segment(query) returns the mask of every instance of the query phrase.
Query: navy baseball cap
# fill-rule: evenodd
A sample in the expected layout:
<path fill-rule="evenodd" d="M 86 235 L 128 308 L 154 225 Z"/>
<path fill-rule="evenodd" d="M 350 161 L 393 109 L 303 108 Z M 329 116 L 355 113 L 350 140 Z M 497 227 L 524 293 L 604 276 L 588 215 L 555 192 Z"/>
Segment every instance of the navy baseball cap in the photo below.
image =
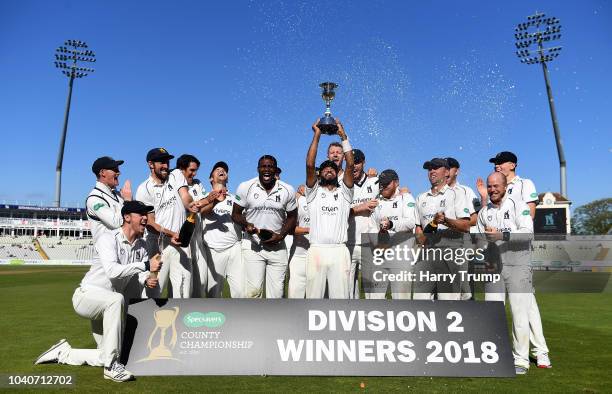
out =
<path fill-rule="evenodd" d="M 146 161 L 157 162 L 163 162 L 168 161 L 174 158 L 174 156 L 170 154 L 169 154 L 167 150 L 163 148 L 153 148 L 148 152 L 146 157 Z"/>
<path fill-rule="evenodd" d="M 459 163 L 456 159 L 451 157 L 444 158 L 447 162 L 450 168 L 460 168 L 460 164 Z"/>
<path fill-rule="evenodd" d="M 396 180 L 399 181 L 399 177 L 397 173 L 397 172 L 392 169 L 387 169 L 383 171 L 382 171 L 378 177 L 379 184 L 383 187 L 385 187 L 391 183 L 391 182 Z"/>
<path fill-rule="evenodd" d="M 143 215 L 153 211 L 154 207 L 147 205 L 140 201 L 134 200 L 130 201 L 125 201 L 121 210 L 121 214 L 124 215 L 133 213 L 137 213 Z"/>
<path fill-rule="evenodd" d="M 356 164 L 360 163 L 365 162 L 365 154 L 359 149 L 353 149 L 354 163 Z"/>
<path fill-rule="evenodd" d="M 95 160 L 92 166 L 92 170 L 95 175 L 98 176 L 100 171 L 104 169 L 114 169 L 118 167 L 125 162 L 122 160 L 115 160 L 108 156 L 104 156 Z"/>
<path fill-rule="evenodd" d="M 222 168 L 227 172 L 225 173 L 229 173 L 229 168 L 226 162 L 222 161 L 218 161 L 218 162 L 214 164 L 211 170 L 209 177 L 212 177 L 214 170 L 218 168 Z"/>
<path fill-rule="evenodd" d="M 429 170 L 432 169 L 436 169 L 441 167 L 450 168 L 447 160 L 442 158 L 434 158 L 429 161 L 426 161 L 423 165 L 423 169 Z"/>
<path fill-rule="evenodd" d="M 516 155 L 514 153 L 507 151 L 503 151 L 499 153 L 494 157 L 490 159 L 489 158 L 489 163 L 500 164 L 507 162 L 511 162 L 515 164 L 516 164 L 518 160 Z"/>

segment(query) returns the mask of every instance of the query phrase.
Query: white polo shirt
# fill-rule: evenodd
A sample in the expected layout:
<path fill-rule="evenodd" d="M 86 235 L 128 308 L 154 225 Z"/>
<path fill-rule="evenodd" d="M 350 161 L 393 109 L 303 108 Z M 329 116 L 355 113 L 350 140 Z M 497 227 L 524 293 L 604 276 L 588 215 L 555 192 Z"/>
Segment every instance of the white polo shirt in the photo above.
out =
<path fill-rule="evenodd" d="M 94 189 L 89 194 L 86 200 L 86 211 L 92 233 L 93 241 L 95 243 L 103 232 L 107 231 L 111 231 L 120 227 L 124 221 L 121 212 L 124 201 L 120 194 L 106 185 L 100 182 L 96 182 Z"/>
<path fill-rule="evenodd" d="M 519 199 L 527 203 L 533 202 L 538 203 L 538 195 L 534 183 L 529 179 L 524 179 L 516 175 L 512 181 L 507 184 L 506 193 L 511 197 L 515 199 Z"/>
<path fill-rule="evenodd" d="M 493 228 L 500 232 L 521 233 L 533 234 L 533 222 L 530 215 L 530 211 L 526 202 L 514 198 L 506 194 L 498 207 L 489 202 L 486 207 L 482 208 L 479 212 L 477 221 L 478 231 L 483 234 L 485 233 L 485 227 Z"/>
<path fill-rule="evenodd" d="M 190 185 L 188 185 L 189 193 L 192 197 L 194 201 L 198 201 L 204 198 L 206 193 L 205 190 L 204 186 L 202 184 L 199 179 L 193 179 L 193 183 Z"/>
<path fill-rule="evenodd" d="M 480 199 L 476 195 L 472 188 L 469 187 L 456 182 L 452 189 L 459 194 L 459 193 L 463 193 L 463 197 L 465 200 L 469 210 L 470 215 L 476 212 L 475 208 L 480 204 Z"/>
<path fill-rule="evenodd" d="M 173 232 L 178 233 L 186 218 L 186 211 L 179 193 L 179 188 L 188 187 L 186 179 L 179 169 L 175 169 L 170 173 L 166 182 L 158 185 L 151 176 L 145 181 L 139 185 L 136 195 L 136 199 L 154 207 L 155 221 L 161 226 Z M 148 237 L 153 235 L 152 233 Z"/>
<path fill-rule="evenodd" d="M 359 182 L 354 183 L 353 192 L 353 196 L 351 204 L 351 208 L 376 198 L 379 193 L 378 177 L 373 177 L 369 178 L 364 172 Z M 370 216 L 350 216 L 349 218 L 348 237 L 347 244 L 352 245 L 361 245 L 361 234 L 368 232 L 370 224 Z"/>
<path fill-rule="evenodd" d="M 308 205 L 307 200 L 305 196 L 301 196 L 297 199 L 298 211 L 298 227 L 310 228 L 310 217 L 308 211 Z M 308 249 L 310 244 L 309 240 L 310 238 L 309 234 L 303 234 L 301 235 L 294 235 L 293 240 L 294 256 L 301 256 L 306 255 Z"/>
<path fill-rule="evenodd" d="M 148 275 L 146 272 L 145 262 L 149 260 L 146 249 L 146 243 L 144 238 L 137 238 L 131 245 L 124 234 L 122 228 L 120 228 L 110 231 L 106 231 L 101 234 L 94 246 L 96 252 L 91 267 L 82 280 L 80 286 L 85 289 L 88 288 L 99 288 L 119 292 L 123 292 L 133 275 L 139 275 L 139 282 L 143 284 Z"/>
<path fill-rule="evenodd" d="M 231 217 L 235 200 L 234 194 L 228 193 L 225 199 L 214 206 L 213 210 L 204 217 L 203 226 L 204 242 L 211 248 L 217 250 L 224 250 L 234 245 L 241 240 L 241 236 L 242 232 L 238 225 L 234 223 Z"/>
<path fill-rule="evenodd" d="M 413 196 L 409 193 L 397 194 L 390 199 L 379 198 L 379 204 L 370 217 L 371 232 L 378 232 L 381 222 L 385 217 L 392 221 L 393 226 L 389 231 L 390 235 L 399 232 L 408 232 L 412 233 L 419 219 L 416 208 L 416 204 Z"/>
<path fill-rule="evenodd" d="M 247 221 L 259 229 L 266 229 L 274 232 L 279 233 L 287 216 L 287 212 L 297 209 L 294 187 L 278 179 L 269 194 L 260 183 L 258 176 L 240 184 L 237 190 L 234 203 L 244 208 L 244 214 Z M 258 235 L 247 234 L 248 238 L 257 243 L 260 241 Z"/>
<path fill-rule="evenodd" d="M 470 209 L 466 201 L 463 193 L 459 193 L 452 189 L 448 185 L 444 185 L 442 189 L 436 194 L 432 193 L 431 189 L 421 194 L 417 197 L 416 203 L 418 212 L 419 222 L 416 223 L 424 228 L 434 217 L 436 213 L 443 212 L 447 218 L 453 219 L 464 218 L 469 218 L 470 214 Z M 449 227 L 439 224 L 438 229 L 443 230 Z"/>
<path fill-rule="evenodd" d="M 345 244 L 347 241 L 348 221 L 351 205 L 353 198 L 353 188 L 349 188 L 341 181 L 340 186 L 331 191 L 326 188 L 322 187 L 317 183 L 311 188 L 306 187 L 306 196 L 310 221 L 310 242 L 312 245 L 321 244 L 332 244 L 330 245 Z"/>

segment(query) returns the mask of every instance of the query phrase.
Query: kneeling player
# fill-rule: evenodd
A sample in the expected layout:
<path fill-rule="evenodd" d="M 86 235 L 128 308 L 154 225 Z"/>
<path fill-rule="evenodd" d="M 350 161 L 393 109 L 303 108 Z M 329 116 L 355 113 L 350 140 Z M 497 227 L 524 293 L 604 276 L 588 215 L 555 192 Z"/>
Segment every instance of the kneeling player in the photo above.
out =
<path fill-rule="evenodd" d="M 54 362 L 61 364 L 103 366 L 105 379 L 121 382 L 132 379 L 133 375 L 119 362 L 122 341 L 125 304 L 129 293 L 137 297 L 144 287 L 152 289 L 158 286 L 157 277 L 150 277 L 147 271 L 158 272 L 162 264 L 158 255 L 149 261 L 146 249 L 146 241 L 142 238 L 147 221 L 147 214 L 154 209 L 138 201 L 126 201 L 121 211 L 124 222 L 120 228 L 101 234 L 95 245 L 96 253 L 91 267 L 74 293 L 72 300 L 75 311 L 79 316 L 91 320 L 94 338 L 98 344 L 98 349 L 73 349 L 64 338 L 39 356 L 35 364 Z"/>
<path fill-rule="evenodd" d="M 352 150 L 345 132 L 340 122 L 336 120 L 338 127 L 338 134 L 342 140 L 342 146 L 346 163 L 346 167 L 343 177 L 343 182 L 339 183 L 337 177 L 339 169 L 334 162 L 327 160 L 322 163 L 319 168 L 319 180 L 317 181 L 315 165 L 317 149 L 322 131 L 317 127 L 318 119 L 313 126 L 314 136 L 308 151 L 306 165 L 306 196 L 310 218 L 310 247 L 307 254 L 306 279 L 306 298 L 323 298 L 327 282 L 329 298 L 349 299 L 349 291 L 350 254 L 346 245 L 349 214 L 353 196 L 353 170 L 354 162 Z"/>

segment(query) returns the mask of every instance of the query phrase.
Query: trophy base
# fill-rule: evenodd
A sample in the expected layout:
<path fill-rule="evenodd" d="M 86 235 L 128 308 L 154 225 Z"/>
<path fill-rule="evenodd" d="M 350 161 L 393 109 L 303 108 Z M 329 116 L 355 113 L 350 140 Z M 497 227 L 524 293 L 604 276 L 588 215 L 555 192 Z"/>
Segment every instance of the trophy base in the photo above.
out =
<path fill-rule="evenodd" d="M 322 133 L 329 135 L 332 135 L 337 134 L 338 128 L 333 117 L 329 115 L 327 115 L 320 119 L 320 120 L 317 126 L 318 126 Z"/>

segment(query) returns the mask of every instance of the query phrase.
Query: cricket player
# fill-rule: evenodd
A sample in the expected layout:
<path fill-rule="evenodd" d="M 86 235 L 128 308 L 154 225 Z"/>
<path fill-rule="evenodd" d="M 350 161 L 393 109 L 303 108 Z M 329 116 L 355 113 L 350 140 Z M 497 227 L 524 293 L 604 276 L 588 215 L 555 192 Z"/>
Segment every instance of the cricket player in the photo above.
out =
<path fill-rule="evenodd" d="M 477 213 L 477 209 L 480 209 L 480 199 L 477 198 L 475 193 L 470 187 L 460 184 L 457 179 L 460 171 L 460 164 L 455 158 L 447 157 L 446 160 L 449 165 L 449 175 L 447 185 L 457 193 L 464 193 L 464 198 L 469 209 L 470 218 L 469 216 L 470 232 L 476 232 Z M 472 289 L 470 281 L 466 279 L 461 280 L 461 300 L 468 300 L 472 299 Z M 471 263 L 469 262 L 459 266 L 459 272 L 468 273 Z"/>
<path fill-rule="evenodd" d="M 315 163 L 318 146 L 321 135 L 317 120 L 312 126 L 314 134 L 313 139 L 307 153 L 306 168 L 306 196 L 310 221 L 310 246 L 307 253 L 306 278 L 306 298 L 322 299 L 324 296 L 327 283 L 329 298 L 349 299 L 350 254 L 346 246 L 349 214 L 353 196 L 353 173 L 354 163 L 353 152 L 342 124 L 336 119 L 346 166 L 342 182 L 338 182 L 338 176 L 339 168 L 335 162 L 328 160 L 324 161 L 319 167 L 319 179 L 317 181 Z"/>
<path fill-rule="evenodd" d="M 501 254 L 501 261 L 503 265 L 500 282 L 490 282 L 485 284 L 485 301 L 505 301 L 507 291 L 512 313 L 513 327 L 513 351 L 516 373 L 525 374 L 529 368 L 529 346 L 530 330 L 529 315 L 530 304 L 536 300 L 531 296 L 533 292 L 531 258 L 531 254 L 528 235 L 533 234 L 533 224 L 528 206 L 524 201 L 514 198 L 506 192 L 506 178 L 502 173 L 494 172 L 487 179 L 487 189 L 490 202 L 479 211 L 477 224 L 479 233 L 485 236 L 490 244 L 495 243 L 495 248 L 503 250 Z"/>
<path fill-rule="evenodd" d="M 210 180 L 212 191 L 207 197 L 214 197 L 211 208 L 206 210 L 203 214 L 203 231 L 207 265 L 201 267 L 208 270 L 208 281 L 205 293 L 208 297 L 221 298 L 225 279 L 227 280 L 232 298 L 245 298 L 245 270 L 243 262 L 241 245 L 242 233 L 241 229 L 231 218 L 236 197 L 227 190 L 227 184 L 229 168 L 226 162 L 221 161 L 214 164 L 210 174 Z"/>
<path fill-rule="evenodd" d="M 191 294 L 192 273 L 189 248 L 181 248 L 178 237 L 179 231 L 186 219 L 186 210 L 193 212 L 198 212 L 198 208 L 189 193 L 187 181 L 180 169 L 169 171 L 169 161 L 175 157 L 162 148 L 154 148 L 149 151 L 146 158 L 150 172 L 149 178 L 140 184 L 137 190 L 136 199 L 154 207 L 154 211 L 148 214 L 147 233 L 146 238 L 149 255 L 160 253 L 165 264 L 159 274 L 159 290 L 164 291 L 169 277 L 172 289 L 171 298 L 189 298 Z"/>
<path fill-rule="evenodd" d="M 115 160 L 108 156 L 103 156 L 95 160 L 92 166 L 92 171 L 96 177 L 96 183 L 94 188 L 89 194 L 86 200 L 87 215 L 92 233 L 93 240 L 94 244 L 104 231 L 110 231 L 119 228 L 122 223 L 121 209 L 125 200 L 131 200 L 132 196 L 131 188 L 131 184 L 128 179 L 119 193 L 115 190 L 119 183 L 119 166 L 125 162 L 122 160 Z"/>
<path fill-rule="evenodd" d="M 206 261 L 204 252 L 202 228 L 202 220 L 200 215 L 196 215 L 196 220 L 193 234 L 189 246 L 191 259 L 192 277 L 192 296 L 197 297 L 201 297 L 201 293 L 202 281 L 206 287 L 207 275 L 206 269 L 203 274 L 199 269 L 200 265 L 206 266 Z M 195 178 L 200 166 L 200 162 L 195 156 L 188 154 L 183 154 L 176 159 L 176 166 L 182 173 L 188 185 L 188 191 L 193 201 L 197 202 L 205 199 L 205 190 L 199 179 Z"/>
<path fill-rule="evenodd" d="M 133 379 L 133 374 L 125 369 L 124 365 L 119 362 L 122 343 L 123 325 L 125 317 L 126 301 L 131 297 L 127 294 L 140 295 L 143 287 L 151 289 L 158 287 L 158 280 L 148 272 L 158 272 L 162 265 L 159 255 L 149 260 L 143 236 L 147 222 L 147 215 L 154 208 L 138 201 L 126 201 L 121 210 L 123 222 L 120 228 L 102 232 L 95 243 L 96 254 L 89 270 L 74 293 L 72 300 L 75 312 L 80 316 L 91 321 L 92 331 L 98 345 L 98 349 L 74 349 L 64 338 L 38 357 L 34 364 L 55 362 L 61 364 L 103 366 L 105 379 L 121 382 Z"/>
<path fill-rule="evenodd" d="M 306 292 L 306 274 L 307 252 L 309 248 L 310 217 L 308 213 L 308 206 L 305 194 L 305 185 L 300 185 L 297 190 L 296 197 L 298 208 L 298 224 L 294 231 L 293 243 L 290 250 L 289 267 L 290 277 L 288 287 L 288 298 L 295 298 L 304 299 Z"/>
<path fill-rule="evenodd" d="M 344 169 L 343 171 L 344 154 L 341 143 L 337 142 L 338 141 L 334 141 L 329 144 L 327 151 L 327 159 L 335 163 L 338 168 L 338 179 L 341 180 L 343 179 Z"/>
<path fill-rule="evenodd" d="M 535 212 L 538 196 L 534 184 L 531 180 L 522 178 L 516 175 L 516 170 L 518 159 L 514 153 L 507 151 L 502 151 L 488 161 L 494 165 L 495 171 L 501 173 L 506 177 L 507 187 L 506 193 L 516 200 L 521 200 L 528 205 L 531 219 L 535 218 Z M 533 346 L 532 353 L 536 359 L 538 368 L 552 368 L 549 356 L 549 350 L 545 339 L 538 305 L 535 296 L 535 291 L 529 295 L 533 298 L 529 306 L 530 340 Z M 479 179 L 478 186 L 478 190 L 482 200 L 486 201 L 486 189 L 483 191 L 483 182 Z"/>
<path fill-rule="evenodd" d="M 463 245 L 463 239 L 460 232 L 468 232 L 470 227 L 469 221 L 470 211 L 463 193 L 459 193 L 449 187 L 447 183 L 450 167 L 447 161 L 441 158 L 435 158 L 424 163 L 423 168 L 427 170 L 431 188 L 418 196 L 416 202 L 419 219 L 415 231 L 420 240 L 423 233 L 435 233 L 443 238 L 438 247 L 459 247 Z M 458 279 L 458 265 L 453 261 L 448 261 L 437 259 L 427 259 L 416 263 L 414 270 L 417 275 L 417 280 L 414 285 L 414 299 L 430 299 L 436 291 L 439 300 L 460 300 L 460 283 Z M 440 274 L 456 274 L 454 281 L 446 280 L 441 281 L 425 280 L 419 280 L 421 276 L 420 272 Z"/>
<path fill-rule="evenodd" d="M 352 299 L 359 299 L 360 294 L 358 280 L 361 267 L 361 251 L 362 245 L 361 238 L 361 234 L 368 232 L 370 224 L 370 216 L 378 204 L 377 198 L 379 191 L 378 178 L 375 176 L 369 176 L 364 172 L 366 158 L 363 152 L 358 149 L 353 149 L 354 165 L 352 176 L 353 178 L 353 197 L 349 219 L 347 246 L 351 255 L 350 277 L 349 288 L 349 297 Z"/>
<path fill-rule="evenodd" d="M 242 242 L 242 254 L 246 275 L 246 298 L 263 298 L 263 290 L 264 277 L 266 282 L 265 290 L 266 298 L 282 298 L 284 289 L 284 283 L 288 262 L 288 255 L 284 239 L 295 228 L 297 220 L 297 207 L 294 188 L 283 181 L 275 179 L 278 167 L 276 158 L 270 155 L 263 155 L 258 162 L 258 176 L 240 184 L 237 190 L 233 206 L 232 219 L 238 225 L 247 233 Z"/>
<path fill-rule="evenodd" d="M 378 199 L 379 203 L 370 216 L 370 233 L 386 234 L 390 237 L 399 232 L 413 233 L 418 219 L 415 200 L 410 193 L 400 194 L 399 189 L 399 177 L 396 171 L 392 169 L 388 169 L 381 172 L 378 178 L 379 183 L 380 195 Z M 388 286 L 391 285 L 392 299 L 410 299 L 412 288 L 410 280 L 400 281 L 376 280 L 369 278 L 374 281 L 365 294 L 367 299 L 384 299 Z M 411 271 L 413 261 L 402 261 L 401 266 L 391 268 L 380 266 L 381 270 L 388 273 L 403 271 Z M 413 237 L 406 241 L 406 246 L 411 247 L 415 245 Z M 375 240 L 370 247 L 376 246 Z M 364 272 L 371 271 L 369 266 Z"/>

